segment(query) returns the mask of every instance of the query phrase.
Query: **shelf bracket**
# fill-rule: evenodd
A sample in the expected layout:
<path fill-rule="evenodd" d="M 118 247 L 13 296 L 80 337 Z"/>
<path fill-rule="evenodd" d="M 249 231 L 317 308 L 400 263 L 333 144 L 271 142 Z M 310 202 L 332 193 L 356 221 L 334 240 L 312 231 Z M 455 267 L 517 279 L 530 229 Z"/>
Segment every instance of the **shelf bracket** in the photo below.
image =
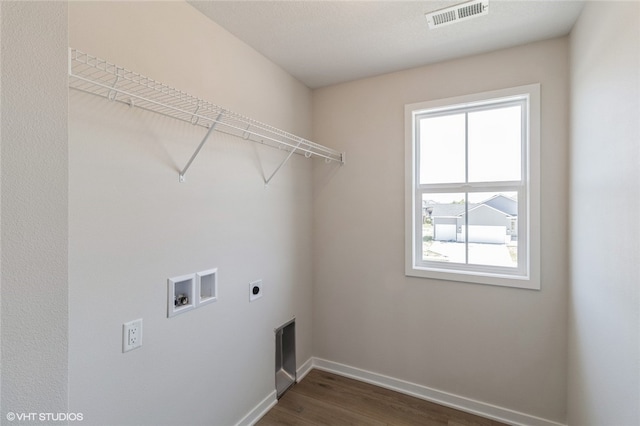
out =
<path fill-rule="evenodd" d="M 120 75 L 116 75 L 116 78 L 111 87 L 107 95 L 107 99 L 110 101 L 115 101 L 118 94 L 118 91 L 116 90 L 116 86 L 120 79 Z"/>
<path fill-rule="evenodd" d="M 179 180 L 182 184 L 186 180 L 184 176 L 186 172 L 189 168 L 194 160 L 197 156 L 204 145 L 215 128 L 219 121 L 225 112 L 221 112 L 217 117 L 211 124 L 206 134 L 187 163 L 184 168 L 180 171 L 179 176 Z"/>
<path fill-rule="evenodd" d="M 288 161 L 294 153 L 299 147 L 302 141 L 299 141 L 295 148 L 292 149 L 286 157 L 278 166 L 273 172 L 268 179 L 265 180 L 265 187 L 267 187 L 269 183 L 272 179 L 277 173 Z"/>

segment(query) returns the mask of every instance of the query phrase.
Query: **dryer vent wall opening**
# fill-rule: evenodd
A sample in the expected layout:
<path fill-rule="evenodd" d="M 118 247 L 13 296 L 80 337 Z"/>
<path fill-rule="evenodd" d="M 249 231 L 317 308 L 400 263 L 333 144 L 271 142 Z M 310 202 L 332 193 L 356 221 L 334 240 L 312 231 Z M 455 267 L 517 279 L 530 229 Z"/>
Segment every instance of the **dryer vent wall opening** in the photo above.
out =
<path fill-rule="evenodd" d="M 275 361 L 275 375 L 277 395 L 278 400 L 296 381 L 296 362 L 295 339 L 295 318 L 275 330 L 275 344 L 276 348 Z"/>

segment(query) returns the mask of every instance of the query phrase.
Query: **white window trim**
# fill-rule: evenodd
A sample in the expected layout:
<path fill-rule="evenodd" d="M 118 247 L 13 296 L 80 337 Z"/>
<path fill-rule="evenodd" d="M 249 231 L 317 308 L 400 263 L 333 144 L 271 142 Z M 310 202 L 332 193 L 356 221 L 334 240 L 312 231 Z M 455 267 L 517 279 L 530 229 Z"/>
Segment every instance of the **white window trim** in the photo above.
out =
<path fill-rule="evenodd" d="M 405 105 L 405 275 L 414 277 L 456 281 L 510 287 L 540 290 L 540 83 L 462 96 Z M 523 153 L 528 162 L 528 167 L 523 168 L 524 179 L 527 190 L 526 200 L 519 200 L 519 205 L 525 204 L 528 225 L 526 231 L 526 250 L 529 258 L 525 269 L 515 274 L 506 274 L 491 268 L 473 268 L 439 269 L 435 267 L 424 267 L 416 263 L 416 216 L 414 208 L 421 208 L 421 203 L 416 207 L 416 163 L 414 137 L 415 128 L 414 118 L 420 111 L 441 109 L 444 111 L 455 108 L 468 107 L 491 100 L 514 98 L 527 95 L 529 116 L 527 122 L 528 139 Z"/>

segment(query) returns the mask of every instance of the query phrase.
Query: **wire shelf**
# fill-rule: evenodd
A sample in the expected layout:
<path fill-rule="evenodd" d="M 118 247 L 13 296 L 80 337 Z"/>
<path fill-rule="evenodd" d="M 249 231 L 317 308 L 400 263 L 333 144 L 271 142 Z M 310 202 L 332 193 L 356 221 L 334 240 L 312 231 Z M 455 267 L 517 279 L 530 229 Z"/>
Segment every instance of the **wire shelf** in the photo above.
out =
<path fill-rule="evenodd" d="M 235 136 L 272 147 L 288 151 L 289 155 L 276 171 L 294 154 L 301 154 L 308 158 L 314 156 L 323 158 L 328 162 L 338 162 L 344 165 L 344 153 L 329 148 L 271 126 L 233 112 L 207 101 L 203 100 L 142 75 L 73 48 L 69 48 L 69 88 L 103 97 L 111 101 L 120 102 L 177 119 L 209 129 L 207 134 L 186 166 L 180 173 L 181 179 L 206 141 L 212 130 Z"/>

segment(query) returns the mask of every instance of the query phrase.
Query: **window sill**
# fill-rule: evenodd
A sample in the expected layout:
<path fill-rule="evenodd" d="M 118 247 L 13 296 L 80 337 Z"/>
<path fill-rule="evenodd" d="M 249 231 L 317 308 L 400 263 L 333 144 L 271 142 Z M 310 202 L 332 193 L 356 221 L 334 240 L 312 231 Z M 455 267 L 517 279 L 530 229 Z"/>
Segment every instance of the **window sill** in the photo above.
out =
<path fill-rule="evenodd" d="M 405 275 L 409 277 L 421 278 L 450 281 L 506 287 L 517 288 L 532 290 L 540 290 L 540 282 L 539 277 L 532 274 L 528 276 L 508 275 L 496 273 L 479 273 L 476 271 L 471 272 L 446 270 L 442 270 L 412 266 L 406 266 Z"/>

